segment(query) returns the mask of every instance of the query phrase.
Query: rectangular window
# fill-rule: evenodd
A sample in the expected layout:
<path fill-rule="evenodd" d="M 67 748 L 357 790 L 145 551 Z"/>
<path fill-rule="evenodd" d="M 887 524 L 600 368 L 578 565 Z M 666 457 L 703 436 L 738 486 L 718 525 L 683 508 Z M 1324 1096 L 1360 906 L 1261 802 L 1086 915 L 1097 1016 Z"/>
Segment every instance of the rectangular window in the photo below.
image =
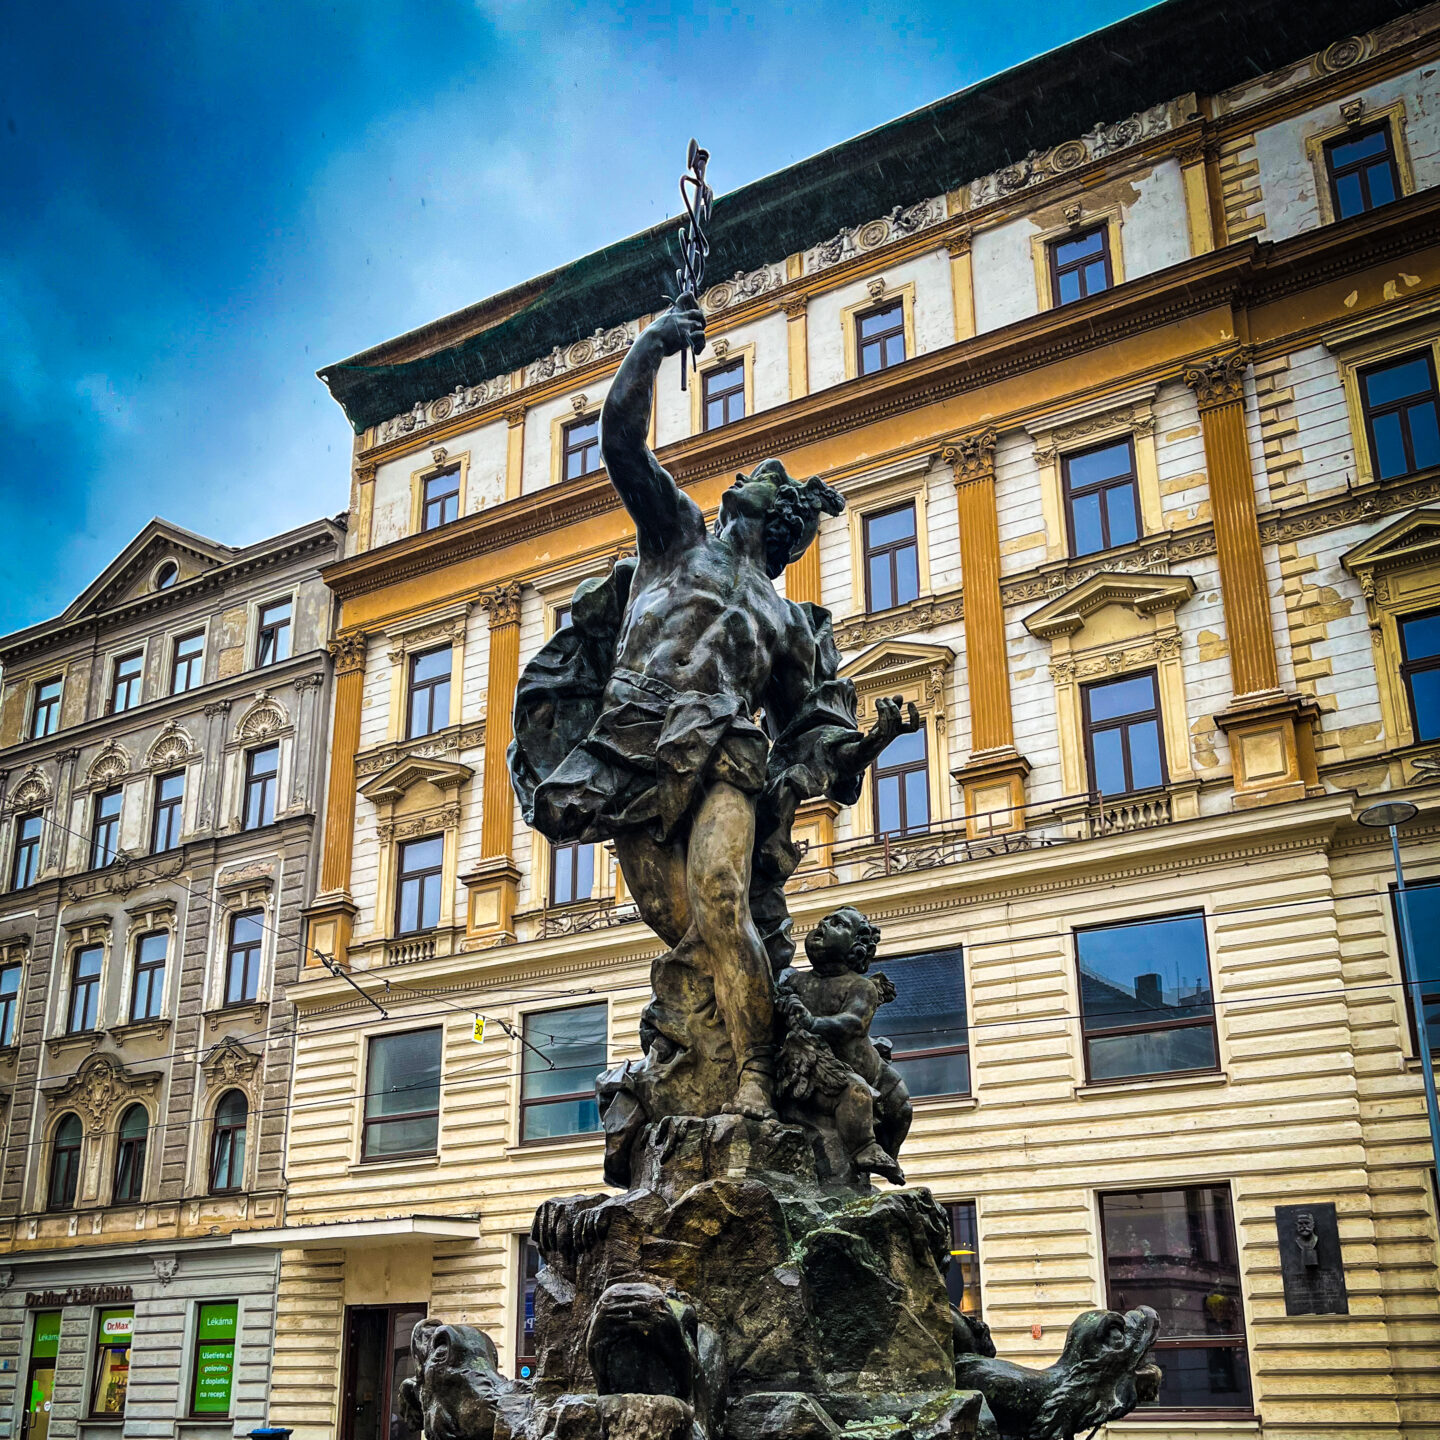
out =
<path fill-rule="evenodd" d="M 553 630 L 556 633 L 571 626 L 573 619 L 573 607 L 568 604 L 555 607 Z"/>
<path fill-rule="evenodd" d="M 0 1047 L 7 1047 L 16 1043 L 16 1027 L 18 996 L 22 967 L 19 963 L 0 967 Z"/>
<path fill-rule="evenodd" d="M 246 759 L 246 773 L 243 818 L 243 828 L 250 831 L 274 822 L 278 769 L 279 745 L 271 745 L 248 752 Z"/>
<path fill-rule="evenodd" d="M 539 1247 L 526 1235 L 519 1238 L 519 1268 L 517 1294 L 516 1355 L 516 1378 L 526 1380 L 533 1378 L 536 1355 L 535 1340 L 535 1298 L 537 1279 L 541 1261 Z"/>
<path fill-rule="evenodd" d="M 117 714 L 134 708 L 140 704 L 142 699 L 143 653 L 137 652 L 116 659 L 113 666 L 108 713 Z"/>
<path fill-rule="evenodd" d="M 1110 256 L 1108 226 L 1101 225 L 1078 235 L 1051 242 L 1048 247 L 1052 292 L 1056 307 L 1111 289 L 1114 283 Z"/>
<path fill-rule="evenodd" d="M 122 789 L 118 787 L 96 795 L 93 804 L 90 865 L 94 869 L 104 868 L 113 862 L 117 855 L 122 802 Z"/>
<path fill-rule="evenodd" d="M 432 930 L 439 924 L 444 848 L 443 836 L 433 836 L 402 843 L 399 847 L 396 905 L 396 933 L 402 935 Z"/>
<path fill-rule="evenodd" d="M 180 841 L 185 782 L 183 770 L 156 777 L 154 781 L 151 841 L 151 854 L 159 854 L 178 848 Z"/>
<path fill-rule="evenodd" d="M 532 1013 L 524 1017 L 523 1028 L 520 1135 L 522 1143 L 595 1131 L 601 1128 L 593 1080 L 605 1068 L 607 1055 L 607 1008 L 604 1003 Z"/>
<path fill-rule="evenodd" d="M 1162 786 L 1166 780 L 1162 730 L 1155 673 L 1150 671 L 1111 681 L 1090 683 L 1081 687 L 1083 725 L 1092 791 L 1102 796 L 1120 796 Z"/>
<path fill-rule="evenodd" d="M 204 646 L 204 631 L 176 639 L 174 643 L 172 666 L 172 694 L 179 694 L 198 688 L 203 680 Z"/>
<path fill-rule="evenodd" d="M 1154 1190 L 1100 1196 L 1100 1208 L 1107 1283 L 1107 1304 L 1122 1313 L 1143 1303 L 1155 1309 L 1161 1321 L 1154 1357 L 1164 1376 L 1154 1410 L 1252 1411 L 1252 1401 L 1236 1244 L 1228 1186 L 1213 1185 L 1184 1189 Z M 1144 1419 L 1148 1406 L 1134 1412 Z"/>
<path fill-rule="evenodd" d="M 1440 1053 L 1440 880 L 1406 884 L 1405 894 L 1415 952 L 1414 959 L 1419 982 L 1429 1048 L 1432 1054 Z M 1404 944 L 1404 929 L 1400 921 L 1397 893 L 1392 886 L 1392 900 L 1396 906 L 1396 932 L 1400 946 Z M 1407 1007 L 1411 1012 L 1412 1040 L 1416 1039 L 1413 990 L 1406 984 Z"/>
<path fill-rule="evenodd" d="M 599 437 L 599 420 L 597 416 L 587 419 L 578 420 L 565 426 L 562 433 L 562 478 L 566 480 L 575 479 L 599 471 L 602 467 Z"/>
<path fill-rule="evenodd" d="M 289 658 L 291 650 L 292 601 L 288 598 L 261 606 L 258 615 L 259 627 L 256 666 L 265 666 L 277 663 Z"/>
<path fill-rule="evenodd" d="M 867 607 L 869 611 L 881 611 L 913 601 L 919 595 L 918 554 L 915 505 L 912 501 L 896 508 L 863 518 L 863 528 Z"/>
<path fill-rule="evenodd" d="M 160 1018 L 163 1012 L 165 972 L 169 937 L 168 932 L 160 931 L 140 936 L 135 953 L 130 1019 L 135 1022 Z"/>
<path fill-rule="evenodd" d="M 118 1417 L 124 1415 L 128 1378 L 130 1349 L 132 1340 L 134 1317 L 133 1308 L 104 1310 L 99 1311 L 95 1376 L 91 1400 L 91 1415 L 95 1417 Z"/>
<path fill-rule="evenodd" d="M 408 738 L 422 737 L 447 726 L 450 722 L 452 648 L 448 645 L 410 657 L 409 665 Z"/>
<path fill-rule="evenodd" d="M 1398 478 L 1440 464 L 1440 421 L 1437 417 L 1437 390 L 1433 356 L 1427 349 L 1358 372 L 1358 384 L 1369 446 L 1376 480 Z"/>
<path fill-rule="evenodd" d="M 903 836 L 927 831 L 930 822 L 928 789 L 929 775 L 926 731 L 923 725 L 918 731 L 897 736 L 878 756 L 873 766 L 873 793 L 876 825 L 875 834 Z"/>
<path fill-rule="evenodd" d="M 1429 612 L 1400 618 L 1398 625 L 1402 654 L 1401 674 L 1408 697 L 1415 741 L 1440 739 L 1440 611 Z"/>
<path fill-rule="evenodd" d="M 947 1275 L 947 1286 L 951 1304 L 962 1313 L 980 1318 L 982 1314 L 976 1205 L 974 1201 L 949 1202 L 945 1207 L 949 1217 L 951 1233 L 950 1265 Z"/>
<path fill-rule="evenodd" d="M 1377 125 L 1338 137 L 1324 144 L 1324 153 L 1335 217 L 1339 220 L 1370 211 L 1400 198 L 1401 188 L 1389 124 L 1383 121 Z"/>
<path fill-rule="evenodd" d="M 76 951 L 73 960 L 66 1033 L 76 1034 L 94 1031 L 98 1021 L 98 1000 L 104 947 L 96 945 L 84 947 Z"/>
<path fill-rule="evenodd" d="M 40 844 L 43 832 L 43 819 L 40 813 L 18 816 L 15 823 L 15 851 L 12 861 L 11 890 L 25 889 L 36 881 L 39 872 Z"/>
<path fill-rule="evenodd" d="M 257 999 L 262 953 L 263 927 L 263 911 L 255 910 L 235 914 L 230 922 L 226 964 L 225 1005 L 249 1004 Z"/>
<path fill-rule="evenodd" d="M 892 1062 L 899 1071 L 911 1096 L 966 1095 L 971 1090 L 968 1049 L 968 1025 L 962 949 L 954 948 L 901 957 L 888 957 L 875 963 L 890 978 L 897 991 L 896 999 L 881 1007 L 872 1025 L 874 1033 L 888 1038 L 894 1046 Z"/>
<path fill-rule="evenodd" d="M 30 738 L 34 739 L 43 738 L 56 732 L 59 726 L 62 679 L 55 678 L 37 684 L 34 690 L 33 708 L 31 717 Z"/>
<path fill-rule="evenodd" d="M 442 1029 L 434 1028 L 372 1037 L 369 1042 L 364 1119 L 362 1129 L 361 1159 L 370 1160 L 436 1153 L 437 1148 L 442 1060 Z"/>
<path fill-rule="evenodd" d="M 745 417 L 745 399 L 744 390 L 745 368 L 743 360 L 730 365 L 711 369 L 702 375 L 703 389 L 702 407 L 703 415 L 703 429 L 708 432 Z"/>
<path fill-rule="evenodd" d="M 1139 504 L 1133 443 L 1129 438 L 1062 458 L 1062 466 L 1071 555 L 1077 557 L 1136 541 L 1139 537 Z"/>
<path fill-rule="evenodd" d="M 191 1394 L 191 1413 L 195 1415 L 226 1415 L 230 1411 L 234 1369 L 234 1356 L 238 1324 L 238 1302 L 219 1302 L 199 1305 L 198 1309 Z"/>
<path fill-rule="evenodd" d="M 897 301 L 857 316 L 855 320 L 856 330 L 858 373 L 862 376 L 880 372 L 903 362 L 906 358 L 904 315 L 903 302 Z"/>
<path fill-rule="evenodd" d="M 557 906 L 588 900 L 592 897 L 594 885 L 595 845 L 576 842 L 552 846 L 551 853 L 550 905 Z"/>
<path fill-rule="evenodd" d="M 1079 969 L 1082 1022 L 1089 1080 L 1098 1081 L 1215 1069 L 1219 1065 L 1204 917 L 1196 912 L 1075 931 Z"/>
<path fill-rule="evenodd" d="M 459 504 L 460 470 L 458 466 L 425 477 L 423 484 L 423 497 L 422 530 L 428 531 L 452 522 L 458 518 Z"/>

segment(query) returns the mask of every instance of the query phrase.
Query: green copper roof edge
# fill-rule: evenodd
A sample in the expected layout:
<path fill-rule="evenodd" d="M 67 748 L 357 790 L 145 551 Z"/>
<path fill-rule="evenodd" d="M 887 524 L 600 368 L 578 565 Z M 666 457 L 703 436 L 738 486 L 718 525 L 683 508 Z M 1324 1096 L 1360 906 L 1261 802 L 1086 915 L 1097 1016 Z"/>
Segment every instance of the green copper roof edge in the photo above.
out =
<path fill-rule="evenodd" d="M 715 199 L 709 275 L 724 278 L 807 249 L 846 228 L 947 191 L 1089 130 L 1190 92 L 1209 95 L 1298 61 L 1347 35 L 1367 32 L 1422 7 L 1422 0 L 1229 0 L 1203 7 L 1186 0 L 1168 0 L 1065 44 Z M 443 324 L 438 321 L 318 372 L 358 433 L 415 405 L 528 364 L 554 349 L 657 308 L 675 260 L 676 221 L 671 218 L 495 296 L 488 303 L 530 288 L 536 293 L 512 315 L 458 343 L 401 363 L 380 363 L 377 354 Z"/>

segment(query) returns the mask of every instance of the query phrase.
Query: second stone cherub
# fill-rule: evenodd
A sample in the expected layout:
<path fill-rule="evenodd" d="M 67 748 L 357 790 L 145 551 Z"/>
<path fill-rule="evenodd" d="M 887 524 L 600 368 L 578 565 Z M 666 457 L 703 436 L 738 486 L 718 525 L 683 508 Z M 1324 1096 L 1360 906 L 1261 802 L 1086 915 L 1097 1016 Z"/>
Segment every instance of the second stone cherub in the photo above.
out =
<path fill-rule="evenodd" d="M 870 1039 L 869 1028 L 879 1006 L 895 998 L 895 988 L 884 974 L 868 975 L 881 931 L 854 907 L 844 906 L 821 919 L 804 941 L 811 969 L 786 968 L 778 978 L 778 1010 L 788 1032 L 780 1053 L 779 1078 L 781 1092 L 802 1111 L 816 1111 L 834 1126 L 835 1137 L 858 1178 L 874 1171 L 898 1186 L 906 1182 L 897 1157 L 911 1124 L 912 1106 L 903 1078 L 889 1059 L 889 1041 Z"/>

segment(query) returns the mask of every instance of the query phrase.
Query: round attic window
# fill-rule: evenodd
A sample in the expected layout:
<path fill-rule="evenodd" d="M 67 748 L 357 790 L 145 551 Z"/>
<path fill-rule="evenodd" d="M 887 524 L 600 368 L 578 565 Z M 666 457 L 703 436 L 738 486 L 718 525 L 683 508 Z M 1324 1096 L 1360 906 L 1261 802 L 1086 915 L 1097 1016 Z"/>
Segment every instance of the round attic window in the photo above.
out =
<path fill-rule="evenodd" d="M 178 577 L 178 567 L 173 560 L 166 560 L 156 571 L 154 583 L 157 590 L 162 590 L 174 585 Z"/>

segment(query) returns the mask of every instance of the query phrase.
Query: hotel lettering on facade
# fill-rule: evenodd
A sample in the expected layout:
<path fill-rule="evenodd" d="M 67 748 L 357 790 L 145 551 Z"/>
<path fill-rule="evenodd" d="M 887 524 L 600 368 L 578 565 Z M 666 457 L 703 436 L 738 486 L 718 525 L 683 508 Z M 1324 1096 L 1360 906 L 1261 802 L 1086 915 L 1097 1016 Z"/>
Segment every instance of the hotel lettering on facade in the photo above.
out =
<path fill-rule="evenodd" d="M 1161 1404 L 1113 1433 L 1421 1436 L 1440 1430 L 1436 1215 L 1414 1022 L 1401 989 L 1388 846 L 1355 816 L 1380 791 L 1420 807 L 1404 838 L 1427 971 L 1439 990 L 1440 795 L 1426 762 L 1440 743 L 1440 105 L 1440 7 L 1262 3 L 1238 11 L 1167 4 L 722 199 L 716 207 L 708 347 L 686 392 L 667 361 L 651 424 L 657 454 L 708 512 L 736 474 L 770 454 L 839 488 L 849 504 L 785 578 L 786 594 L 827 606 L 865 719 L 881 694 L 915 702 L 924 727 L 887 750 L 855 810 L 809 805 L 798 825 L 809 846 L 791 905 L 802 928 L 839 902 L 858 904 L 884 927 L 881 959 L 902 997 L 880 1015 L 917 1100 L 905 1169 L 952 1209 L 956 1300 L 983 1313 L 1004 1356 L 1047 1364 L 1079 1309 L 1149 1302 L 1163 1315 Z M 283 1247 L 270 1415 L 308 1440 L 404 1436 L 395 1404 L 409 1325 L 428 1312 L 482 1325 L 523 1374 L 535 1258 L 525 1236 L 539 1201 L 600 1183 L 593 1074 L 635 1051 L 655 939 L 639 922 L 607 846 L 548 846 L 517 815 L 504 763 L 518 669 L 568 617 L 574 587 L 632 549 L 632 529 L 601 469 L 596 418 L 621 354 L 651 317 L 662 258 L 660 235 L 595 255 L 321 372 L 357 431 L 346 556 L 324 572 L 340 603 L 323 862 L 307 932 L 385 1011 L 316 965 L 288 992 L 299 1014 Z"/>
<path fill-rule="evenodd" d="M 318 570 L 339 554 L 344 524 L 324 520 L 246 547 L 229 547 L 155 520 L 57 617 L 0 640 L 0 876 L 0 1065 L 5 1123 L 0 1189 L 0 1434 L 45 1440 L 125 1434 L 223 1440 L 265 1421 L 278 1272 L 275 1250 L 230 1244 L 232 1230 L 252 1238 L 283 1220 L 285 1140 L 293 1027 L 283 993 L 300 971 L 301 908 L 309 892 L 328 714 L 331 597 Z"/>

